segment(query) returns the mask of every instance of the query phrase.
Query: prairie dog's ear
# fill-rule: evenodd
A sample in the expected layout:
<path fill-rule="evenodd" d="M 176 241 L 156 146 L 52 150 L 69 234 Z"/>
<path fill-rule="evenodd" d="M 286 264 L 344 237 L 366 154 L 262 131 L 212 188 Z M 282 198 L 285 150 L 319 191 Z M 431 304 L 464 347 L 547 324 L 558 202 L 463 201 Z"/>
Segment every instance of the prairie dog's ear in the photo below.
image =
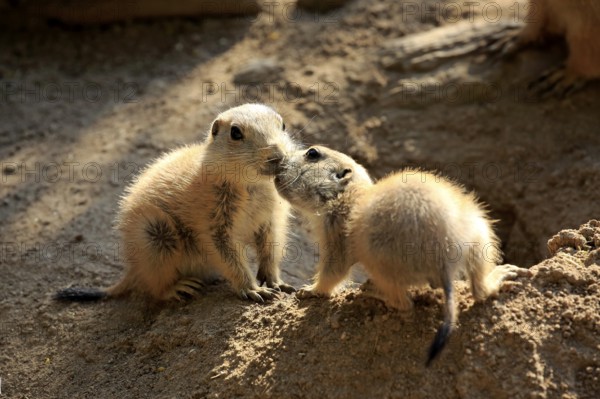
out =
<path fill-rule="evenodd" d="M 217 135 L 220 127 L 221 121 L 218 119 L 216 119 L 213 123 L 211 129 L 211 134 L 213 138 Z"/>

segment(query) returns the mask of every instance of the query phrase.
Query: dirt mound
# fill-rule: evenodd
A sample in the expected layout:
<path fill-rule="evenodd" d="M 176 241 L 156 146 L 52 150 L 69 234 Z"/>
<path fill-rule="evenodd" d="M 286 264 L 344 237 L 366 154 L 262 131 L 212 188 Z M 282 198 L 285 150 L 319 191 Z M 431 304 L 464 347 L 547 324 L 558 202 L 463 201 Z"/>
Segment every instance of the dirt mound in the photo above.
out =
<path fill-rule="evenodd" d="M 600 261 L 589 262 L 590 254 L 598 250 L 596 241 L 586 241 L 587 248 L 574 248 L 571 233 L 591 238 L 600 231 L 599 222 L 592 221 L 577 230 L 565 230 L 551 240 L 557 251 L 553 257 L 531 268 L 534 277 L 520 279 L 510 284 L 497 298 L 475 305 L 465 282 L 457 282 L 460 313 L 458 329 L 440 358 L 429 368 L 424 367 L 426 350 L 441 320 L 442 292 L 425 289 L 413 291 L 416 311 L 409 317 L 386 309 L 382 303 L 362 296 L 357 288 L 347 288 L 329 300 L 312 299 L 300 301 L 292 295 L 264 306 L 242 302 L 231 295 L 224 285 L 211 286 L 201 299 L 185 304 L 155 307 L 131 299 L 83 306 L 79 304 L 64 305 L 45 301 L 35 311 L 36 324 L 28 324 L 19 331 L 5 330 L 16 342 L 21 338 L 26 346 L 9 346 L 3 354 L 5 392 L 12 397 L 114 397 L 125 392 L 131 397 L 186 397 L 193 398 L 246 397 L 359 398 L 370 397 L 411 398 L 446 397 L 479 398 L 561 397 L 566 398 L 592 398 L 597 396 L 600 376 Z M 24 370 L 28 373 L 15 373 L 10 370 Z"/>

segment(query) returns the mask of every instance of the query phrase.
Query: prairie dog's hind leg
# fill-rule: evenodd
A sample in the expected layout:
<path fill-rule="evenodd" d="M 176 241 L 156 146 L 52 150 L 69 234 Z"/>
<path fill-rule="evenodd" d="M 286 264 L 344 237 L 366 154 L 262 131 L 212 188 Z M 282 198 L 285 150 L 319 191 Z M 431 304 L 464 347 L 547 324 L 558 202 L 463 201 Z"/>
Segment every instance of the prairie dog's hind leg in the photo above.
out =
<path fill-rule="evenodd" d="M 178 265 L 181 261 L 181 251 L 180 244 L 175 226 L 172 220 L 157 209 L 146 209 L 146 217 L 132 221 L 121 228 L 125 245 L 125 260 L 128 267 L 127 273 L 122 281 L 109 289 L 110 294 L 116 296 L 126 290 L 128 285 L 136 286 L 156 299 L 161 300 L 167 300 L 173 297 L 172 289 L 178 277 Z"/>
<path fill-rule="evenodd" d="M 413 309 L 413 302 L 408 293 L 407 288 L 396 282 L 390 281 L 384 276 L 374 276 L 371 284 L 365 283 L 362 288 L 365 295 L 382 301 L 389 307 L 406 314 L 411 313 Z"/>

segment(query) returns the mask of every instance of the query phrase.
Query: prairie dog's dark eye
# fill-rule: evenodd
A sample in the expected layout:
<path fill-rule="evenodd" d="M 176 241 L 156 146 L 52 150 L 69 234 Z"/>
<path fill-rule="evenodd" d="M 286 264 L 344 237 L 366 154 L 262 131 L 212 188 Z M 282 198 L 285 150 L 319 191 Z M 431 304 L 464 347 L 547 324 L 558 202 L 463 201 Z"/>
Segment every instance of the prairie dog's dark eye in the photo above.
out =
<path fill-rule="evenodd" d="M 316 160 L 320 159 L 321 155 L 319 151 L 317 149 L 313 148 L 309 148 L 305 154 L 307 160 Z"/>
<path fill-rule="evenodd" d="M 286 131 L 284 130 L 286 130 L 286 126 L 285 123 L 282 122 L 282 130 Z"/>
<path fill-rule="evenodd" d="M 231 129 L 230 134 L 232 139 L 238 141 L 238 140 L 242 140 L 244 138 L 243 134 L 241 130 L 238 126 L 232 126 Z"/>

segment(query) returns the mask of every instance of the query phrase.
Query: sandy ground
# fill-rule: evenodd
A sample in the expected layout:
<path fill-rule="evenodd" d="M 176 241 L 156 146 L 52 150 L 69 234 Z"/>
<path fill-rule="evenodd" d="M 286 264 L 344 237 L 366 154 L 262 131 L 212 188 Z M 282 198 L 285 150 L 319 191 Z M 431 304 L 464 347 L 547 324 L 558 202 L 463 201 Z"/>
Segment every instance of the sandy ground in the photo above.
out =
<path fill-rule="evenodd" d="M 421 69 L 390 70 L 381 64 L 381 49 L 396 39 L 443 27 L 451 22 L 441 13 L 424 8 L 446 3 L 408 2 L 356 0 L 329 14 L 294 13 L 283 3 L 255 18 L 145 21 L 86 28 L 46 27 L 28 31 L 13 30 L 0 32 L 0 350 L 1 397 L 22 398 L 146 397 L 175 398 L 287 397 L 302 398 L 430 398 L 591 398 L 600 396 L 600 234 L 597 222 L 555 238 L 549 254 L 546 241 L 558 232 L 597 219 L 600 190 L 600 96 L 597 82 L 566 99 L 529 100 L 521 92 L 527 81 L 565 56 L 561 45 L 523 51 L 511 60 L 488 64 L 477 54 Z M 248 100 L 266 102 L 280 111 L 296 138 L 307 144 L 322 143 L 358 158 L 376 178 L 407 165 L 439 170 L 477 191 L 497 219 L 507 261 L 532 268 L 533 278 L 521 279 L 495 299 L 475 305 L 464 283 L 458 281 L 461 325 L 443 354 L 429 370 L 423 367 L 427 348 L 441 320 L 442 293 L 424 287 L 414 291 L 416 310 L 408 319 L 363 296 L 352 284 L 330 300 L 299 300 L 289 295 L 265 306 L 241 301 L 223 284 L 212 285 L 202 297 L 185 304 L 154 305 L 134 298 L 90 304 L 59 304 L 50 299 L 53 292 L 68 285 L 107 286 L 120 278 L 122 266 L 118 237 L 112 228 L 119 196 L 138 170 L 167 149 L 201 139 L 217 112 Z M 290 235 L 297 251 L 285 257 L 283 278 L 298 287 L 310 279 L 317 251 L 300 222 Z M 454 96 L 456 86 L 480 89 Z M 482 19 L 481 10 L 460 17 Z"/>

